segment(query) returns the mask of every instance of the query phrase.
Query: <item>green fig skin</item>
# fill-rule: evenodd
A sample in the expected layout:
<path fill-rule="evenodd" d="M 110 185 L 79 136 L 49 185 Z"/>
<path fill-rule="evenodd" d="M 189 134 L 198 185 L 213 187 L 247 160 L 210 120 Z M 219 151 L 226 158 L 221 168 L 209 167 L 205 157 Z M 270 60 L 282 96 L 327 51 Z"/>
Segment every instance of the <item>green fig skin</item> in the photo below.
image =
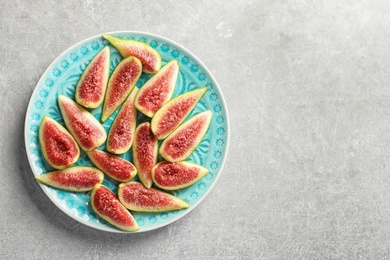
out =
<path fill-rule="evenodd" d="M 118 187 L 118 197 L 122 204 L 128 209 L 133 211 L 142 212 L 164 212 L 184 209 L 189 207 L 188 203 L 168 193 L 159 190 L 154 188 L 149 188 L 144 187 L 142 183 L 136 182 L 130 182 L 128 183 L 121 183 Z"/>
<path fill-rule="evenodd" d="M 164 139 L 178 127 L 185 119 L 196 105 L 198 102 L 207 91 L 208 87 L 197 89 L 187 92 L 176 97 L 172 99 L 159 109 L 154 115 L 151 121 L 151 127 L 152 131 L 156 136 L 160 140 Z"/>
<path fill-rule="evenodd" d="M 92 190 L 95 185 L 103 182 L 104 176 L 103 172 L 93 167 L 81 166 L 75 166 L 60 170 L 59 170 L 40 175 L 35 177 L 37 180 L 46 185 L 49 186 L 67 191 L 76 192 L 83 192 Z"/>
<path fill-rule="evenodd" d="M 75 98 L 76 102 L 84 107 L 89 108 L 97 108 L 102 104 L 104 97 L 109 76 L 110 66 L 110 51 L 108 46 L 107 46 L 97 53 L 84 70 L 76 86 L 75 94 Z"/>
<path fill-rule="evenodd" d="M 39 132 L 39 140 L 43 156 L 47 163 L 55 169 L 63 169 L 68 167 L 76 163 L 79 158 L 80 154 L 80 149 L 72 135 L 61 125 L 53 119 L 47 116 L 44 116 L 41 121 Z M 54 140 L 56 141 L 50 144 Z"/>
<path fill-rule="evenodd" d="M 101 184 L 96 184 L 93 189 L 91 195 L 91 204 L 92 208 L 96 214 L 109 223 L 119 229 L 130 232 L 134 232 L 139 230 L 140 228 L 131 214 L 121 203 L 115 194 L 109 189 L 105 186 Z"/>
<path fill-rule="evenodd" d="M 119 51 L 123 58 L 126 58 L 130 56 L 135 56 L 140 60 L 142 64 L 142 68 L 143 72 L 149 74 L 153 74 L 159 71 L 161 67 L 161 58 L 160 54 L 148 45 L 142 42 L 120 38 L 107 34 L 103 34 L 103 38 L 106 40 Z"/>
<path fill-rule="evenodd" d="M 212 113 L 209 109 L 196 115 L 191 118 L 185 122 L 181 125 L 166 138 L 162 143 L 159 150 L 161 156 L 166 160 L 170 162 L 177 162 L 182 161 L 188 158 L 193 152 L 197 147 L 206 134 L 210 124 L 212 116 Z"/>

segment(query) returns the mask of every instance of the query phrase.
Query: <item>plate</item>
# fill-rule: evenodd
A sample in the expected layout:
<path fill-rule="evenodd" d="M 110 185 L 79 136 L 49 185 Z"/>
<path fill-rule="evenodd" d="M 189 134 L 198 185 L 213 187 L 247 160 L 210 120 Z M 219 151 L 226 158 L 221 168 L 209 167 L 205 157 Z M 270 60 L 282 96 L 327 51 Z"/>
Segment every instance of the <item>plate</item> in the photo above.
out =
<path fill-rule="evenodd" d="M 212 120 L 208 131 L 198 147 L 187 160 L 201 165 L 211 170 L 206 176 L 191 186 L 170 193 L 188 202 L 190 207 L 184 210 L 162 213 L 143 213 L 131 212 L 141 229 L 137 232 L 149 231 L 170 224 L 187 214 L 201 202 L 212 188 L 221 174 L 228 150 L 229 134 L 229 123 L 226 105 L 221 91 L 216 81 L 209 71 L 197 57 L 180 45 L 163 37 L 152 34 L 140 32 L 123 31 L 108 33 L 115 36 L 140 41 L 148 44 L 160 53 L 163 65 L 173 59 L 180 62 L 180 71 L 173 97 L 185 92 L 208 85 L 208 90 L 191 113 L 188 118 L 202 111 L 211 110 L 213 114 Z M 40 175 L 53 170 L 45 161 L 40 150 L 38 132 L 41 119 L 44 115 L 48 115 L 64 125 L 57 102 L 57 98 L 61 93 L 74 99 L 75 87 L 82 72 L 94 55 L 105 46 L 110 46 L 111 53 L 110 68 L 110 74 L 122 58 L 118 51 L 106 42 L 100 34 L 87 39 L 71 47 L 61 54 L 46 70 L 37 84 L 28 105 L 25 122 L 25 142 L 28 159 L 34 175 Z M 109 224 L 94 213 L 90 205 L 90 192 L 84 193 L 74 193 L 56 189 L 40 184 L 42 189 L 58 208 L 71 217 L 81 223 L 96 229 L 112 232 L 122 232 Z M 116 193 L 118 182 L 105 176 L 104 184 Z M 83 151 L 80 158 L 75 165 L 93 165 Z M 108 131 L 117 113 L 117 110 L 102 126 Z M 141 87 L 151 75 L 143 74 L 136 85 Z M 101 111 L 101 107 L 90 111 L 96 118 L 100 119 Z M 121 156 L 131 161 L 131 151 Z M 139 121 L 147 118 L 139 113 Z M 98 149 L 104 149 L 104 144 Z"/>

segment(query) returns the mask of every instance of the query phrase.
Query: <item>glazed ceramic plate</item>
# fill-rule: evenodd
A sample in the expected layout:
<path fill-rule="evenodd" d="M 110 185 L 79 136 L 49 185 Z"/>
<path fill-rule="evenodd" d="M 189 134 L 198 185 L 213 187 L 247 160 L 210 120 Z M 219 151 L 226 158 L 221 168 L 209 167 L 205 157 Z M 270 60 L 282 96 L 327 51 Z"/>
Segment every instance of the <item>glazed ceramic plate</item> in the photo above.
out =
<path fill-rule="evenodd" d="M 162 58 L 163 65 L 169 61 L 174 59 L 180 62 L 180 72 L 173 97 L 194 89 L 208 86 L 208 90 L 191 113 L 188 118 L 202 111 L 211 110 L 213 114 L 212 120 L 208 131 L 198 147 L 187 160 L 201 165 L 211 170 L 206 176 L 191 186 L 170 193 L 188 202 L 190 207 L 184 210 L 162 213 L 143 213 L 131 212 L 141 229 L 137 232 L 149 231 L 170 224 L 187 214 L 199 204 L 213 187 L 220 175 L 228 150 L 229 133 L 228 116 L 225 103 L 220 88 L 208 69 L 190 52 L 176 43 L 160 36 L 139 32 L 129 32 L 114 32 L 109 34 L 123 38 L 137 40 L 148 44 L 159 52 Z M 38 136 L 39 125 L 43 116 L 48 115 L 64 125 L 57 102 L 57 98 L 61 93 L 74 99 L 75 87 L 82 72 L 92 58 L 105 46 L 110 46 L 111 54 L 110 68 L 111 72 L 122 59 L 119 53 L 103 39 L 100 34 L 87 39 L 73 46 L 60 55 L 46 70 L 39 81 L 32 95 L 27 111 L 25 123 L 25 141 L 27 154 L 33 173 L 37 176 L 53 170 L 45 161 L 41 153 Z M 65 213 L 81 223 L 97 229 L 113 232 L 122 232 L 109 224 L 94 213 L 90 205 L 90 192 L 82 193 L 74 193 L 56 189 L 40 184 L 44 191 L 53 203 Z M 116 193 L 118 182 L 106 177 L 103 183 Z M 75 165 L 93 165 L 83 152 Z M 151 75 L 143 74 L 136 85 L 140 88 Z M 103 125 L 108 132 L 117 111 Z M 96 118 L 100 119 L 101 107 L 90 111 Z M 149 120 L 146 116 L 139 113 L 138 122 Z M 132 161 L 131 151 L 121 156 Z M 99 149 L 105 149 L 104 143 Z"/>

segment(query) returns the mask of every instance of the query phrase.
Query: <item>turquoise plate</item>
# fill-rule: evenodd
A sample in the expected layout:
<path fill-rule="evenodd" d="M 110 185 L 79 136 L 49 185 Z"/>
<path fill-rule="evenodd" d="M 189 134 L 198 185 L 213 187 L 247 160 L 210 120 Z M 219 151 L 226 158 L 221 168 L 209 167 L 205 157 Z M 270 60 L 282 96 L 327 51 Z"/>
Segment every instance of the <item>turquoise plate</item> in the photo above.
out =
<path fill-rule="evenodd" d="M 210 110 L 214 113 L 208 132 L 198 147 L 187 160 L 202 165 L 210 170 L 209 174 L 196 183 L 189 187 L 172 192 L 172 194 L 188 202 L 190 206 L 188 209 L 164 213 L 132 213 L 141 229 L 137 232 L 149 231 L 169 224 L 184 216 L 197 206 L 206 196 L 216 182 L 221 173 L 227 154 L 229 139 L 229 124 L 227 110 L 220 88 L 208 69 L 190 52 L 178 44 L 165 38 L 148 33 L 124 31 L 109 33 L 116 36 L 128 39 L 132 39 L 147 43 L 160 53 L 164 64 L 173 59 L 180 62 L 180 72 L 173 97 L 188 91 L 205 86 L 209 88 L 205 94 L 189 116 L 190 117 L 202 111 Z M 44 115 L 48 115 L 64 125 L 57 103 L 57 98 L 61 93 L 74 99 L 75 87 L 82 72 L 94 55 L 106 45 L 110 46 L 111 54 L 111 72 L 122 59 L 118 51 L 107 43 L 101 36 L 101 34 L 87 39 L 73 46 L 60 55 L 46 70 L 39 81 L 33 93 L 28 106 L 25 123 L 25 142 L 28 159 L 35 177 L 53 170 L 45 161 L 40 150 L 38 135 L 38 131 L 41 119 Z M 73 193 L 56 189 L 40 184 L 42 189 L 58 208 L 74 219 L 84 224 L 97 229 L 113 232 L 122 232 L 109 224 L 94 213 L 90 205 L 90 192 L 84 193 Z M 118 183 L 106 176 L 103 184 L 116 192 Z M 83 152 L 75 165 L 93 165 Z M 136 86 L 141 87 L 150 76 L 143 73 Z M 103 125 L 107 131 L 116 115 L 117 111 Z M 90 111 L 96 118 L 100 119 L 101 107 Z M 131 161 L 131 151 L 121 156 Z M 146 117 L 140 114 L 139 121 L 146 121 Z M 104 145 L 98 149 L 104 149 Z"/>

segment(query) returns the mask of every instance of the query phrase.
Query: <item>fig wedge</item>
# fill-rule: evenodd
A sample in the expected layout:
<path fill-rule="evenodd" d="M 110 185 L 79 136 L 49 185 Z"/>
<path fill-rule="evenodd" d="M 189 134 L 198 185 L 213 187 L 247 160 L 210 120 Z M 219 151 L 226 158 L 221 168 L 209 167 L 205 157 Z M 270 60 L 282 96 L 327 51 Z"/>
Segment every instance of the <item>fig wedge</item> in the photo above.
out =
<path fill-rule="evenodd" d="M 53 119 L 45 115 L 42 119 L 39 130 L 39 139 L 42 153 L 44 158 L 49 165 L 56 169 L 63 169 L 72 165 L 77 161 L 80 155 L 80 149 L 72 135 L 61 125 Z"/>
<path fill-rule="evenodd" d="M 104 97 L 109 76 L 110 66 L 110 51 L 108 46 L 106 46 L 92 59 L 88 65 L 84 70 L 76 86 L 75 95 L 75 99 L 77 103 L 87 108 L 97 108 L 102 104 Z"/>
<path fill-rule="evenodd" d="M 154 184 L 158 187 L 162 189 L 169 190 L 175 190 L 187 187 L 195 183 L 208 174 L 209 170 L 201 166 L 194 163 L 184 161 L 180 162 L 170 162 L 164 161 L 155 165 L 152 170 L 152 176 Z"/>
<path fill-rule="evenodd" d="M 203 138 L 207 131 L 211 121 L 212 113 L 209 109 L 196 115 L 191 118 L 181 125 L 166 138 L 162 143 L 159 150 L 162 157 L 164 157 L 167 161 L 171 162 L 175 162 L 182 161 L 189 157 L 192 153 L 197 147 Z"/>
<path fill-rule="evenodd" d="M 110 44 L 116 48 L 122 56 L 122 57 L 126 58 L 130 56 L 135 56 L 140 60 L 142 64 L 142 71 L 149 74 L 153 74 L 160 70 L 161 64 L 161 59 L 160 54 L 147 44 L 138 41 L 125 39 L 116 37 L 108 34 L 103 34 L 103 38 L 107 40 Z"/>
<path fill-rule="evenodd" d="M 118 190 L 118 197 L 122 204 L 128 209 L 133 211 L 146 212 L 163 212 L 183 209 L 189 207 L 188 203 L 168 193 L 159 190 L 154 188 L 145 188 L 144 185 L 138 182 L 131 182 L 127 183 L 120 183 Z"/>
<path fill-rule="evenodd" d="M 68 191 L 77 192 L 83 192 L 87 191 L 92 190 L 95 185 L 103 182 L 104 176 L 103 172 L 93 167 L 79 166 L 75 166 L 60 170 L 51 172 L 37 176 L 35 178 L 46 185 L 56 188 Z"/>
<path fill-rule="evenodd" d="M 86 152 L 88 157 L 89 157 L 96 167 L 97 167 L 109 176 L 114 179 L 120 182 L 127 182 L 134 178 L 137 173 L 136 167 L 130 162 L 122 158 L 105 152 L 100 150 L 93 150 L 95 151 Z"/>
<path fill-rule="evenodd" d="M 134 163 L 137 168 L 138 172 L 138 176 L 143 185 L 147 188 L 150 188 L 152 184 L 151 170 L 157 161 L 158 151 L 158 140 L 151 131 L 149 122 L 146 122 L 139 125 L 136 130 L 134 139 L 133 148 L 133 159 Z"/>
<path fill-rule="evenodd" d="M 179 71 L 179 64 L 176 60 L 172 60 L 165 65 L 159 72 L 154 75 L 141 87 L 136 96 L 135 103 L 136 108 L 141 112 L 147 116 L 152 117 L 165 103 L 169 101 L 174 91 Z"/>
<path fill-rule="evenodd" d="M 117 197 L 110 189 L 105 186 L 101 184 L 96 184 L 93 189 L 91 195 L 91 204 L 92 208 L 96 213 L 98 215 L 112 225 L 122 230 L 131 232 L 138 231 L 139 227 L 135 220 L 131 214 L 121 203 Z"/>
<path fill-rule="evenodd" d="M 61 94 L 58 99 L 59 106 L 67 128 L 72 135 L 80 146 L 82 150 L 86 151 L 90 151 L 95 149 L 104 143 L 107 137 L 106 131 L 96 118 L 90 113 L 71 99 Z"/>
<path fill-rule="evenodd" d="M 190 113 L 195 106 L 208 89 L 207 87 L 202 88 L 187 92 L 176 97 L 172 99 L 158 110 L 154 115 L 151 121 L 151 128 L 153 132 L 159 140 L 165 139 L 168 135 L 174 131 L 185 119 Z"/>
<path fill-rule="evenodd" d="M 140 77 L 142 73 L 142 67 L 141 63 L 136 57 L 130 56 L 120 62 L 113 72 L 110 78 L 108 83 L 102 111 L 101 120 L 103 122 L 107 120 L 123 102 L 128 96 L 134 87 L 136 83 Z"/>
<path fill-rule="evenodd" d="M 122 107 L 118 113 L 109 131 L 106 146 L 107 151 L 116 154 L 122 154 L 126 152 L 131 148 L 134 138 L 134 134 L 136 126 L 137 116 L 137 111 L 134 105 L 134 101 L 136 93 L 138 92 L 138 88 L 134 87 L 132 91 L 124 103 Z"/>

